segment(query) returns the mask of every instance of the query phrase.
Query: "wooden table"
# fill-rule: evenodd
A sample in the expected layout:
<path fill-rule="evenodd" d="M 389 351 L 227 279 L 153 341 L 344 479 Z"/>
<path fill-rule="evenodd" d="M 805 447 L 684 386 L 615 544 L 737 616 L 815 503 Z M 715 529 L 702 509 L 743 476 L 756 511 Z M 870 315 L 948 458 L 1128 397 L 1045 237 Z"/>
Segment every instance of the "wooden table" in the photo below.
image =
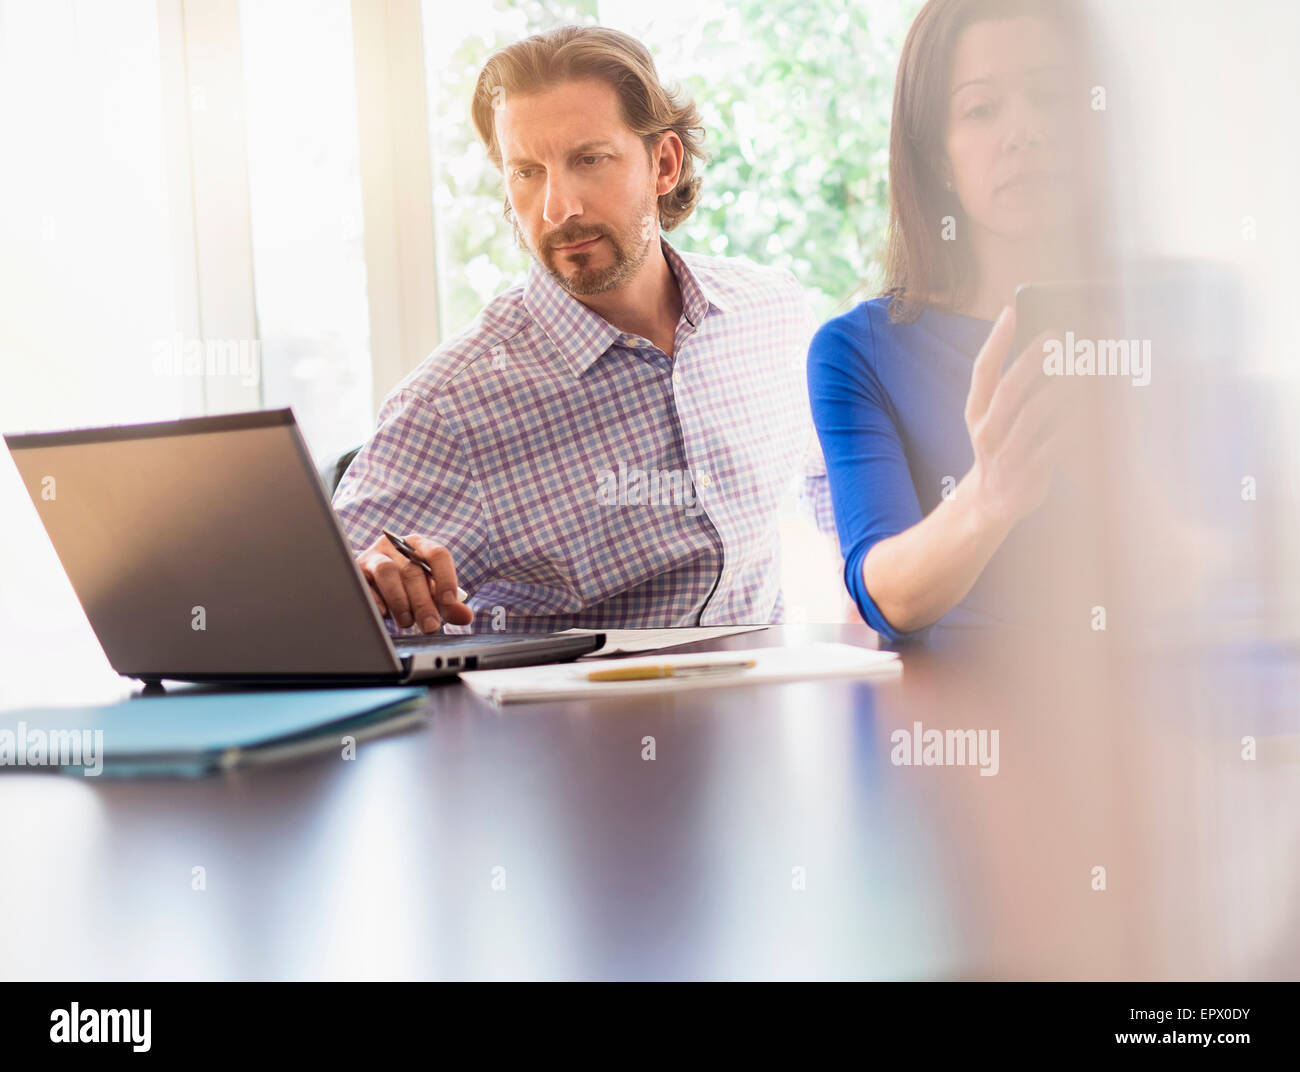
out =
<path fill-rule="evenodd" d="M 1293 977 L 1296 973 L 1296 765 L 1281 736 L 1251 765 L 1236 757 L 1235 730 L 1210 718 L 1170 720 L 1168 696 L 1150 696 L 1150 673 L 1106 675 L 1102 707 L 1088 661 L 1029 667 L 995 652 L 968 659 L 906 655 L 902 678 L 727 687 L 639 699 L 489 706 L 457 682 L 431 688 L 428 724 L 417 730 L 360 744 L 355 761 L 331 756 L 197 780 L 115 781 L 9 771 L 0 775 L 0 919 L 0 974 L 17 979 L 650 978 L 1168 978 Z M 976 766 L 896 766 L 891 732 L 922 727 L 1000 729 L 999 773 L 982 776 Z M 787 626 L 727 638 L 704 646 L 728 649 L 831 638 L 871 646 L 865 626 Z M 90 685 L 68 672 L 43 697 L 85 699 Z M 72 623 L 68 669 L 93 661 Z M 5 669 L 10 684 L 40 671 L 33 646 L 25 663 Z M 121 690 L 100 664 L 96 688 Z M 1107 889 L 1097 890 L 1094 866 L 1106 867 Z M 1159 679 L 1195 685 L 1183 671 Z"/>

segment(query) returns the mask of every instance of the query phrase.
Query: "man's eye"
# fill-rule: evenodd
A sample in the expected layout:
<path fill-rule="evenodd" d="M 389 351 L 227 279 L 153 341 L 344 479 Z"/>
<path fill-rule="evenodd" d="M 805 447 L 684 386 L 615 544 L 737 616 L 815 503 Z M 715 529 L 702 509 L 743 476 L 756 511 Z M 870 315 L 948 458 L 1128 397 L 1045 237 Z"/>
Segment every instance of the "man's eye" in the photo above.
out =
<path fill-rule="evenodd" d="M 580 158 L 580 161 L 584 164 L 591 166 L 603 159 L 603 157 L 598 155 L 588 155 Z"/>
<path fill-rule="evenodd" d="M 534 169 L 528 168 L 523 169 L 516 169 L 514 173 L 514 177 L 519 180 L 525 180 L 531 177 L 534 173 Z"/>

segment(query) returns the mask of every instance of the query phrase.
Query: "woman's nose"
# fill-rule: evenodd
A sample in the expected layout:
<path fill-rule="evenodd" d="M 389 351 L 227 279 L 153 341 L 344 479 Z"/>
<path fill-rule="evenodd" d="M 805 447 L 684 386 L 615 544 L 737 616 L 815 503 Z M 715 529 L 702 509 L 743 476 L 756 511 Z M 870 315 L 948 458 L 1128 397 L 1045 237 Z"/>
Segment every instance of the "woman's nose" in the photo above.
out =
<path fill-rule="evenodd" d="M 1048 140 L 1042 117 L 1038 115 L 1033 108 L 1023 107 L 1015 114 L 1006 142 L 1008 150 L 1018 150 L 1039 148 Z"/>

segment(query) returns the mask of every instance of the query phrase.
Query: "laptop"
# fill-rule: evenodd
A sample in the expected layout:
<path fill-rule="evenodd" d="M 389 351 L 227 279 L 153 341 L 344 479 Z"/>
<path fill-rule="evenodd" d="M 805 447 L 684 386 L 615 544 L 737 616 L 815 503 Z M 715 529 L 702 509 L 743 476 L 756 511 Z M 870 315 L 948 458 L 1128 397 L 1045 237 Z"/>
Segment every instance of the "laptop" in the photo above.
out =
<path fill-rule="evenodd" d="M 163 422 L 4 437 L 38 513 L 112 667 L 121 675 L 146 681 L 346 684 L 421 681 L 455 676 L 459 671 L 569 661 L 604 645 L 604 633 L 438 634 L 392 638 L 381 618 L 289 409 Z"/>

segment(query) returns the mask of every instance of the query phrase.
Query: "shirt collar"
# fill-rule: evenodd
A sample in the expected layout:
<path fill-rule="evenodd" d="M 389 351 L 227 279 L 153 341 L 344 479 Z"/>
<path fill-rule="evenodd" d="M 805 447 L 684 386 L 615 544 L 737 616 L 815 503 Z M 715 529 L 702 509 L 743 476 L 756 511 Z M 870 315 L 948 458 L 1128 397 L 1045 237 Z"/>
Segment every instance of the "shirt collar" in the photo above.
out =
<path fill-rule="evenodd" d="M 622 333 L 561 287 L 533 257 L 529 267 L 524 293 L 524 307 L 546 334 L 550 342 L 577 378 L 613 345 Z M 708 286 L 691 271 L 681 254 L 666 241 L 660 239 L 664 254 L 676 278 L 683 299 L 683 313 L 692 326 L 698 327 L 711 306 L 720 312 L 725 311 L 716 296 L 716 288 Z"/>
<path fill-rule="evenodd" d="M 691 271 L 682 255 L 665 240 L 661 239 L 665 255 L 677 279 L 683 298 L 683 311 L 691 325 L 698 327 L 711 306 L 719 312 L 725 312 L 725 308 L 718 300 L 717 288 Z"/>

